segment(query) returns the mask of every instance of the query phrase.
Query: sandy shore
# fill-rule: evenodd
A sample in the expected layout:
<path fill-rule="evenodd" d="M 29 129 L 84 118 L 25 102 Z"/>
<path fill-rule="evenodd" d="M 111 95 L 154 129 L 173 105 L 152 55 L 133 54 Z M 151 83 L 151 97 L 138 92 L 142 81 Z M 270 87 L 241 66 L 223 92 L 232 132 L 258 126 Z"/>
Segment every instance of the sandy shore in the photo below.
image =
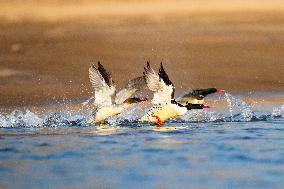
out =
<path fill-rule="evenodd" d="M 88 67 L 99 60 L 113 73 L 113 77 L 119 88 L 131 78 L 141 75 L 146 61 L 150 60 L 155 68 L 163 61 L 171 79 L 176 86 L 178 95 L 190 88 L 215 87 L 222 88 L 230 92 L 249 91 L 284 91 L 284 3 L 278 0 L 270 1 L 250 1 L 236 0 L 232 2 L 222 1 L 172 1 L 110 1 L 83 1 L 79 3 L 67 1 L 28 1 L 24 4 L 16 0 L 7 2 L 0 2 L 0 70 L 0 106 L 34 106 L 48 104 L 53 101 L 66 98 L 75 100 L 87 98 L 92 92 L 88 79 Z"/>

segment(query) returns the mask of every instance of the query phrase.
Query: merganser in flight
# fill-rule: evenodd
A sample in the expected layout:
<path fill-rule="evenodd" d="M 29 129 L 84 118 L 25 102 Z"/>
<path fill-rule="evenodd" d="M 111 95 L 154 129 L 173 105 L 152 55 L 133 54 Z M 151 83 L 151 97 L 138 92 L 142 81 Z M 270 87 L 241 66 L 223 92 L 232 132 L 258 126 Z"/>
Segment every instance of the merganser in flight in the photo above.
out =
<path fill-rule="evenodd" d="M 149 89 L 155 93 L 152 100 L 153 106 L 146 115 L 145 115 L 138 121 L 145 122 L 154 122 L 159 125 L 160 125 L 166 120 L 173 117 L 178 116 L 185 114 L 187 110 L 194 109 L 201 109 L 206 108 L 205 106 L 200 104 L 194 105 L 188 104 L 186 107 L 177 102 L 174 98 L 175 87 L 169 78 L 163 67 L 161 62 L 160 67 L 158 74 L 151 68 L 149 62 L 147 62 L 147 66 L 144 68 L 145 72 L 143 73 L 145 78 L 146 83 Z"/>
<path fill-rule="evenodd" d="M 176 100 L 181 104 L 185 106 L 186 105 L 189 103 L 192 104 L 204 104 L 205 102 L 205 97 L 210 94 L 215 93 L 221 93 L 226 91 L 224 90 L 213 88 L 208 88 L 206 89 L 197 89 L 193 90 L 181 97 Z"/>
<path fill-rule="evenodd" d="M 125 88 L 120 91 L 116 93 L 115 85 L 110 73 L 106 71 L 104 67 L 98 61 L 98 66 L 92 65 L 89 69 L 89 75 L 90 81 L 95 91 L 95 99 L 94 104 L 96 105 L 96 109 L 93 115 L 93 123 L 99 123 L 103 122 L 108 118 L 118 114 L 129 107 L 130 107 L 130 104 L 144 101 L 147 99 L 135 98 L 130 98 L 133 94 L 139 90 L 145 85 L 145 81 L 143 77 L 139 77 L 129 81 Z M 113 102 L 113 97 L 115 98 Z"/>

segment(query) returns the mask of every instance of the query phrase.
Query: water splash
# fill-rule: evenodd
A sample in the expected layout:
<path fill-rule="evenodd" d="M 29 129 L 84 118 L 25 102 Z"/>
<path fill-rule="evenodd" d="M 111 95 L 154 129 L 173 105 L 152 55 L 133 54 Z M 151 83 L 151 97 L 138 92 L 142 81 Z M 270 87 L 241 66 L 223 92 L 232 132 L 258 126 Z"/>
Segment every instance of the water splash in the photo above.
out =
<path fill-rule="evenodd" d="M 24 112 L 23 112 L 19 110 L 14 110 L 11 114 L 7 115 L 0 115 L 0 126 L 3 127 L 24 127 L 28 125 L 28 126 L 32 127 L 36 127 L 43 124 L 43 119 L 39 117 L 39 116 L 28 110 L 27 110 Z"/>
<path fill-rule="evenodd" d="M 108 119 L 108 123 L 112 124 L 112 125 L 121 123 L 130 122 L 134 122 L 138 120 L 144 115 L 148 112 L 151 107 L 151 104 L 149 103 L 145 103 L 144 102 L 137 104 L 133 104 L 127 109 L 120 114 L 112 117 Z"/>
<path fill-rule="evenodd" d="M 284 103 L 278 107 L 273 108 L 272 113 L 272 117 L 275 118 L 283 118 L 284 116 Z"/>
<path fill-rule="evenodd" d="M 67 108 L 63 111 L 55 112 L 43 112 L 39 114 L 33 112 L 28 109 L 21 111 L 17 109 L 9 113 L 0 113 L 0 128 L 36 128 L 47 127 L 51 128 L 58 127 L 78 127 L 95 126 L 92 123 L 92 113 L 93 107 L 90 106 L 86 111 L 79 111 L 72 110 L 72 107 Z M 238 122 L 261 121 L 265 121 L 273 119 L 280 119 L 284 118 L 284 103 L 281 105 L 274 108 L 268 112 L 253 110 L 251 106 L 240 99 L 230 94 L 225 93 L 225 99 L 227 103 L 227 107 L 229 111 L 220 112 L 212 109 L 196 110 L 188 111 L 185 115 L 168 120 L 169 124 L 195 122 Z M 139 125 L 138 121 L 151 107 L 151 103 L 141 103 L 137 104 L 134 104 L 120 114 L 112 117 L 107 120 L 109 125 Z M 86 108 L 87 103 L 84 103 L 81 110 Z"/>
<path fill-rule="evenodd" d="M 254 116 L 251 106 L 240 99 L 228 93 L 225 93 L 225 98 L 228 104 L 229 111 L 230 113 L 231 121 L 236 121 L 236 117 L 238 120 L 240 119 L 244 121 L 251 121 Z M 237 115 L 239 116 L 236 116 Z"/>
<path fill-rule="evenodd" d="M 44 119 L 43 126 L 46 127 L 54 127 L 71 126 L 81 126 L 83 121 L 85 120 L 85 116 L 84 116 L 80 114 L 73 114 L 69 112 L 53 112 L 51 113 L 46 115 Z"/>
<path fill-rule="evenodd" d="M 212 122 L 220 120 L 224 120 L 222 119 L 224 118 L 222 114 L 216 111 L 212 110 L 189 110 L 185 115 L 172 119 L 174 121 L 176 120 L 188 122 Z"/>
<path fill-rule="evenodd" d="M 30 128 L 31 127 L 50 127 L 69 126 L 80 125 L 81 123 L 85 118 L 83 115 L 76 113 L 72 113 L 68 111 L 62 112 L 54 112 L 42 114 L 43 115 L 34 113 L 27 109 L 26 111 L 14 110 L 12 113 L 8 114 L 0 114 L 0 127 L 10 127 L 15 128 L 26 127 Z"/>

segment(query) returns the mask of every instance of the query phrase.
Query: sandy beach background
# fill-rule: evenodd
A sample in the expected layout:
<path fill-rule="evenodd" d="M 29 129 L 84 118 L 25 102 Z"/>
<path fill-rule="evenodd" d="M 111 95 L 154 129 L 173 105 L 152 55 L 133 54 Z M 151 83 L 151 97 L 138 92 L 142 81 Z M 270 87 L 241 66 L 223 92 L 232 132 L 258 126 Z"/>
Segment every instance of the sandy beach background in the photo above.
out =
<path fill-rule="evenodd" d="M 122 87 L 129 79 L 141 75 L 146 61 L 150 60 L 154 68 L 158 68 L 159 63 L 163 61 L 166 69 L 177 89 L 179 95 L 189 88 L 218 87 L 230 92 L 246 92 L 250 91 L 279 92 L 284 92 L 284 2 L 280 0 L 230 0 L 203 0 L 169 1 L 156 0 L 152 1 L 125 0 L 121 1 L 109 0 L 105 1 L 45 0 L 38 1 L 32 0 L 21 1 L 17 0 L 6 1 L 0 0 L 0 107 L 45 105 L 61 99 L 77 100 L 84 99 L 92 95 L 92 90 L 88 77 L 88 67 L 99 60 L 111 71 L 118 88 Z"/>

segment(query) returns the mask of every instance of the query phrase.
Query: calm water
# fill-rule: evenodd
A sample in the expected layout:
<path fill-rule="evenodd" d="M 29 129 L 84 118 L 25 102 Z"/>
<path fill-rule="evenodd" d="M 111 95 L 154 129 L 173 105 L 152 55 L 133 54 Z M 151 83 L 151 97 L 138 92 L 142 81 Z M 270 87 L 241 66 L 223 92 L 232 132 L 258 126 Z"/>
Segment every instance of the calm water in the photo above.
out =
<path fill-rule="evenodd" d="M 126 122 L 117 117 L 109 121 L 114 125 L 107 125 L 98 127 L 85 124 L 86 116 L 79 114 L 68 115 L 63 112 L 38 115 L 28 111 L 24 112 L 17 111 L 0 115 L 0 121 L 2 128 L 0 128 L 0 188 L 154 188 L 284 188 L 284 105 L 273 105 L 273 109 L 259 111 L 255 110 L 249 105 L 231 95 L 227 95 L 228 110 L 224 112 L 209 110 L 194 111 L 176 120 L 171 120 L 164 129 L 159 129 L 147 124 L 142 125 L 132 122 Z"/>

